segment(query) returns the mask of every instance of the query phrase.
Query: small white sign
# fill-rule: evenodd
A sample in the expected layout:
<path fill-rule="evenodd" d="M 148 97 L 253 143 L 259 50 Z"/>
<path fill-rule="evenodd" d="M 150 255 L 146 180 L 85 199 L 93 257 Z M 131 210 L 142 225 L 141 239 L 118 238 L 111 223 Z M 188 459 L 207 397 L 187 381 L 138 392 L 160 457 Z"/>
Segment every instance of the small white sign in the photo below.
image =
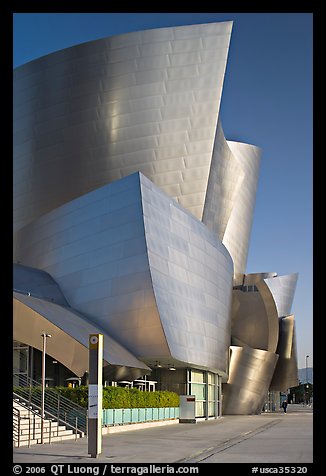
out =
<path fill-rule="evenodd" d="M 92 418 L 96 419 L 100 417 L 98 415 L 99 401 L 99 386 L 95 384 L 90 384 L 88 390 L 88 418 Z"/>

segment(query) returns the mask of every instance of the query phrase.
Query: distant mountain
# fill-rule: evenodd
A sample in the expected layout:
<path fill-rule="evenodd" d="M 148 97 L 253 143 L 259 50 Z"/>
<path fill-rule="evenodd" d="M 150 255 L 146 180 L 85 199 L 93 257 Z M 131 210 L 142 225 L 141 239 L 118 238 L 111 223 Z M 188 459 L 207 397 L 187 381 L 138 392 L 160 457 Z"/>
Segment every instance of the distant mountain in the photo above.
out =
<path fill-rule="evenodd" d="M 306 383 L 308 376 L 308 382 L 313 384 L 313 368 L 311 367 L 306 368 L 298 369 L 298 377 L 300 382 L 302 383 Z"/>

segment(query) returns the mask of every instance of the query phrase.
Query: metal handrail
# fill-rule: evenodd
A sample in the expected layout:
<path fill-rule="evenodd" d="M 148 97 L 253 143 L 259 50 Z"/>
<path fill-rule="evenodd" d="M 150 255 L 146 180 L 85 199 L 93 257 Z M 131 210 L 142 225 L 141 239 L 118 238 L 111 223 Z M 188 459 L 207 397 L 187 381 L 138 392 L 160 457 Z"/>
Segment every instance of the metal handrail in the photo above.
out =
<path fill-rule="evenodd" d="M 78 419 L 78 430 L 87 435 L 87 410 L 63 396 L 57 391 L 54 389 L 46 388 L 45 395 L 44 407 L 47 412 L 52 415 L 58 420 L 60 420 L 74 427 L 76 416 Z M 15 376 L 17 380 L 15 387 L 16 398 L 24 398 L 30 405 L 32 404 L 37 407 L 41 406 L 41 392 L 35 392 L 34 388 L 39 388 L 41 391 L 41 387 L 40 383 L 24 375 L 14 376 L 14 384 L 15 382 Z"/>
<path fill-rule="evenodd" d="M 35 417 L 37 416 L 41 419 L 43 424 L 43 420 L 49 421 L 50 425 L 49 438 L 49 444 L 51 441 L 51 426 L 52 420 L 46 419 L 41 417 L 37 412 L 30 408 L 26 408 L 29 416 L 21 416 L 21 411 L 14 407 L 13 408 L 13 441 L 17 440 L 18 447 L 20 447 L 21 427 L 21 420 L 28 420 L 28 447 L 30 447 L 31 435 L 31 420 L 30 415 L 32 412 L 33 418 L 33 439 L 35 439 Z M 41 436 L 43 442 L 43 426 L 42 424 Z"/>
<path fill-rule="evenodd" d="M 47 415 L 51 418 L 46 418 L 46 416 L 42 417 L 41 412 L 41 407 L 33 403 L 29 403 L 25 398 L 18 395 L 14 392 L 13 393 L 14 400 L 18 398 L 23 401 L 23 403 L 30 405 L 30 407 L 25 409 L 31 412 L 38 416 L 43 420 L 55 420 L 59 423 L 62 423 L 64 426 L 69 427 L 74 430 L 82 436 L 84 436 L 84 431 L 79 428 L 78 427 L 78 417 L 74 417 L 76 418 L 75 423 L 75 425 L 71 424 L 65 420 L 60 418 L 59 418 L 47 410 L 44 411 L 44 415 Z"/>
<path fill-rule="evenodd" d="M 17 439 L 18 447 L 20 446 L 20 412 L 18 409 L 14 408 L 13 409 L 13 439 L 14 443 Z"/>

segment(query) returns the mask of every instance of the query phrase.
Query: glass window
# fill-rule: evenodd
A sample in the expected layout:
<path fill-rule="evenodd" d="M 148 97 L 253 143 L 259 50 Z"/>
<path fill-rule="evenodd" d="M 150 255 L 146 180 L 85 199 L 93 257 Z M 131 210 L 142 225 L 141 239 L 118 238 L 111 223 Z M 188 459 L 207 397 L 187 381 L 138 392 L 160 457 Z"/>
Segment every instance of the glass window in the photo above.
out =
<path fill-rule="evenodd" d="M 216 388 L 216 400 L 218 401 L 220 398 L 220 387 L 217 383 Z"/>
<path fill-rule="evenodd" d="M 196 401 L 196 417 L 203 417 L 205 416 L 204 407 L 204 402 Z"/>
<path fill-rule="evenodd" d="M 190 395 L 195 395 L 196 399 L 196 417 L 215 417 L 219 416 L 219 410 L 220 382 L 219 376 L 211 372 L 207 372 L 193 369 L 188 369 L 188 390 Z"/>
<path fill-rule="evenodd" d="M 204 383 L 204 373 L 201 371 L 191 370 L 191 377 L 190 375 L 191 382 L 202 383 Z"/>
<path fill-rule="evenodd" d="M 205 385 L 203 384 L 196 384 L 192 383 L 191 388 L 191 394 L 196 396 L 196 400 L 204 400 L 206 399 L 205 392 Z"/>
<path fill-rule="evenodd" d="M 29 347 L 24 344 L 20 343 L 16 341 L 14 341 L 13 352 L 13 373 L 15 374 L 19 373 L 26 374 L 28 373 L 28 369 Z"/>
<path fill-rule="evenodd" d="M 215 386 L 213 385 L 208 385 L 208 400 L 210 401 L 214 401 L 215 399 Z"/>
<path fill-rule="evenodd" d="M 215 402 L 209 402 L 208 405 L 208 416 L 215 416 Z"/>

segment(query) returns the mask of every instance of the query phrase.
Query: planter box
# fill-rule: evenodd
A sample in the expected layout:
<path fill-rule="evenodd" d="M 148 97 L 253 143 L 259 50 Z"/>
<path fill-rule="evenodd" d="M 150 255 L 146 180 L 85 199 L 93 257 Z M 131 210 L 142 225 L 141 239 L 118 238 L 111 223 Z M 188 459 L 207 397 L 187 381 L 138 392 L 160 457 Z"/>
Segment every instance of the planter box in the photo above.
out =
<path fill-rule="evenodd" d="M 121 409 L 104 409 L 102 412 L 102 425 L 104 426 L 125 425 L 135 423 L 140 423 L 152 421 L 156 421 L 172 419 L 177 419 L 179 416 L 179 407 L 169 407 L 165 408 L 143 408 Z"/>

